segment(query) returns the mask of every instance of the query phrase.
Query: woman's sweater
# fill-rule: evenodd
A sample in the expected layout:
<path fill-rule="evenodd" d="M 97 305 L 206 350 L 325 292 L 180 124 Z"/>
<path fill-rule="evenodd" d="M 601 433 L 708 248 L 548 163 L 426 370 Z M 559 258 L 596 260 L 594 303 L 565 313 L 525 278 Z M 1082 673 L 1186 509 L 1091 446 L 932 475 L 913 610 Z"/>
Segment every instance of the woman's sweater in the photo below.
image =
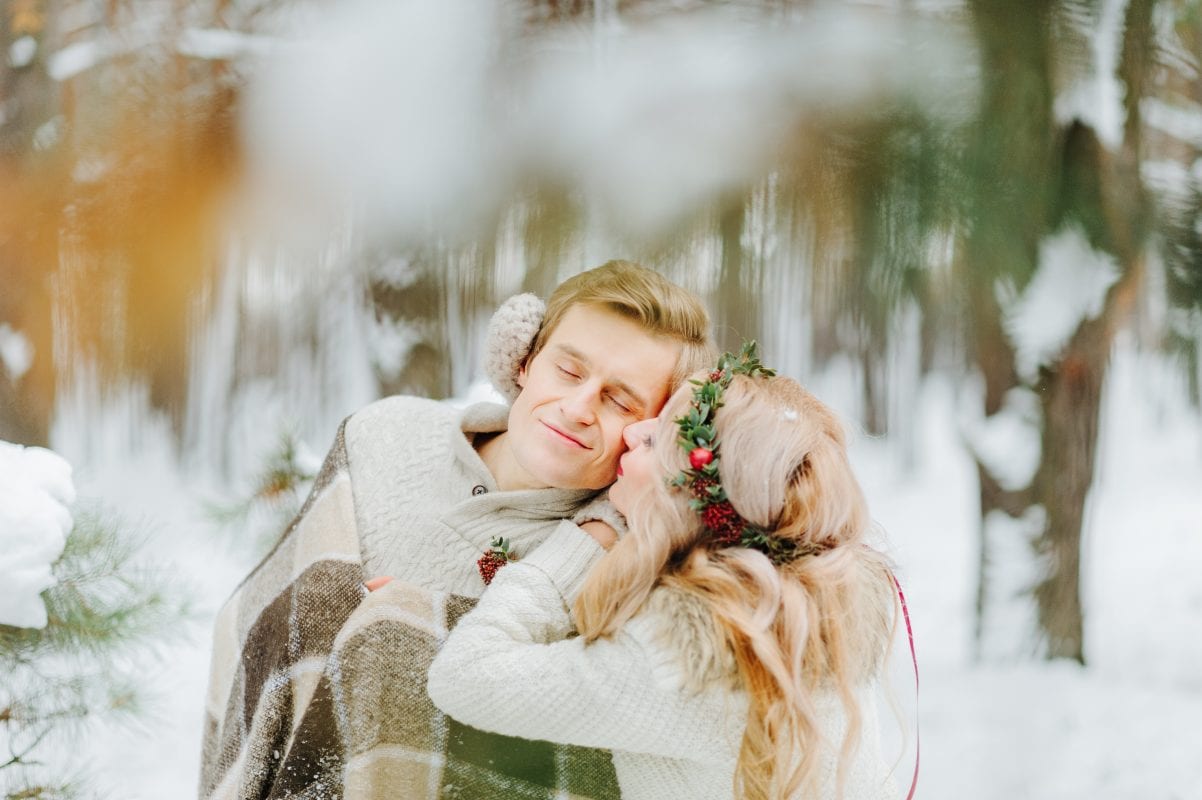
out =
<path fill-rule="evenodd" d="M 569 610 L 588 570 L 583 565 L 597 546 L 573 526 L 565 526 L 530 556 L 501 570 L 474 610 L 458 623 L 429 671 L 428 691 L 436 706 L 465 724 L 508 735 L 611 749 L 624 799 L 731 798 L 736 765 L 748 710 L 747 694 L 736 686 L 733 656 L 721 644 L 710 616 L 699 602 L 680 592 L 658 588 L 641 611 L 612 636 L 588 644 L 574 637 Z M 849 800 L 881 800 L 898 796 L 880 751 L 877 722 L 870 692 L 862 692 L 863 732 L 857 753 L 848 770 L 845 797 Z M 813 698 L 822 727 L 830 743 L 822 755 L 822 798 L 834 797 L 836 754 L 845 727 L 842 705 L 833 692 L 820 692 Z"/>

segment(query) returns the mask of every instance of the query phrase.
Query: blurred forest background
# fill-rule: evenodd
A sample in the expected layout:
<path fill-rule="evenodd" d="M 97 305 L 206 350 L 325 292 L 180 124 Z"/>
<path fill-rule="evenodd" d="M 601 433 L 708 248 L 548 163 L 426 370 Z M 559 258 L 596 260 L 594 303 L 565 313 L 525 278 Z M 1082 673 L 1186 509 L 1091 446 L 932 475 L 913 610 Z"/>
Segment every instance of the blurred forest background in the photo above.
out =
<path fill-rule="evenodd" d="M 5 0 L 0 25 L 0 440 L 56 446 L 78 462 L 136 446 L 146 419 L 166 421 L 179 468 L 244 486 L 286 426 L 320 449 L 344 415 L 386 393 L 462 396 L 479 374 L 483 329 L 496 304 L 519 290 L 545 294 L 564 277 L 617 256 L 643 262 L 705 297 L 724 348 L 756 337 L 769 363 L 802 380 L 836 367 L 852 377 L 855 422 L 915 457 L 921 384 L 929 374 L 949 376 L 976 408 L 978 424 L 957 431 L 977 468 L 979 518 L 971 651 L 981 661 L 1019 655 L 1087 663 L 1080 581 L 1107 372 L 1117 337 L 1174 364 L 1192 414 L 1202 391 L 1202 4 L 1197 0 L 885 0 L 836 3 L 772 0 L 721 3 L 624 0 L 369 4 L 276 0 Z M 1011 626 L 1016 602 L 1031 612 Z"/>

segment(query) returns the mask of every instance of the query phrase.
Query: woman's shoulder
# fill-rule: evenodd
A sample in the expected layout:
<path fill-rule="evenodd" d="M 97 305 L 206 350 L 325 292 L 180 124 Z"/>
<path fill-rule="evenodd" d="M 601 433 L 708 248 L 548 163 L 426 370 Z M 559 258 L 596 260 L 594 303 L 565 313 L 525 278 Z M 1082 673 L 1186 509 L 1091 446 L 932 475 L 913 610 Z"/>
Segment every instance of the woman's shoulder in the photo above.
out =
<path fill-rule="evenodd" d="M 732 690 L 736 684 L 737 669 L 733 654 L 706 601 L 695 593 L 671 585 L 660 585 L 654 589 L 641 609 L 627 624 L 628 631 L 642 642 L 652 662 L 652 670 L 658 682 L 665 687 L 697 692 L 718 686 Z"/>

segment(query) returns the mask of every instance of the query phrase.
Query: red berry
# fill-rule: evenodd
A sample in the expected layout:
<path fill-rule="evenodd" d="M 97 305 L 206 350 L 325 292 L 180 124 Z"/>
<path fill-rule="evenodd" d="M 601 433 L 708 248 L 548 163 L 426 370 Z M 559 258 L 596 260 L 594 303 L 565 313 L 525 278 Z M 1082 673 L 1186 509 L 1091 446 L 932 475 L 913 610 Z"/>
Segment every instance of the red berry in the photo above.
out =
<path fill-rule="evenodd" d="M 702 518 L 705 525 L 713 534 L 715 541 L 723 545 L 731 545 L 738 544 L 741 538 L 742 528 L 742 521 L 728 501 L 724 501 L 707 506 L 702 513 Z"/>
<path fill-rule="evenodd" d="M 707 448 L 701 447 L 696 447 L 689 454 L 689 461 L 693 469 L 700 469 L 713 461 L 713 452 Z"/>
<path fill-rule="evenodd" d="M 506 556 L 496 552 L 487 552 L 476 562 L 483 581 L 486 585 L 490 584 L 496 573 L 500 567 L 505 565 L 509 560 Z"/>

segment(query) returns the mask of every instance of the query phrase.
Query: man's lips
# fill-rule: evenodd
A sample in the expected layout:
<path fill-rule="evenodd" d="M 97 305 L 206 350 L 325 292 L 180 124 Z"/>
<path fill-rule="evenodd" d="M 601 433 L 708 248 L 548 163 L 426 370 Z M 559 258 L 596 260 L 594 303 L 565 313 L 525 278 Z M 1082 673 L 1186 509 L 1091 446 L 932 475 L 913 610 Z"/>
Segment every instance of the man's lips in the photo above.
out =
<path fill-rule="evenodd" d="M 577 438 L 558 428 L 545 422 L 541 422 L 544 426 L 564 441 L 582 449 L 591 449 Z"/>

